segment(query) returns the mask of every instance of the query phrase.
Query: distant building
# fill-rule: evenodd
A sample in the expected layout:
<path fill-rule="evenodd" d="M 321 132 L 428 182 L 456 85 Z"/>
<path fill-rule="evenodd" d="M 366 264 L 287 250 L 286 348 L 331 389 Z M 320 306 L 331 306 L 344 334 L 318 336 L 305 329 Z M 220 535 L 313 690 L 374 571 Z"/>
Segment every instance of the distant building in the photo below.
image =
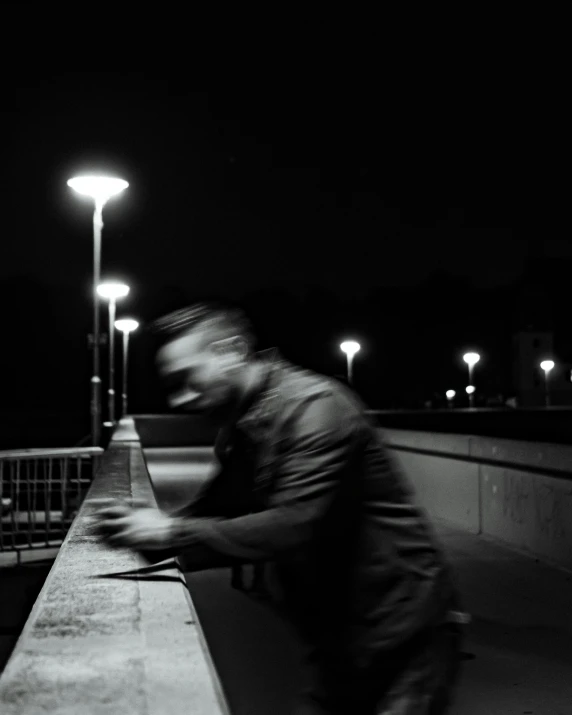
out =
<path fill-rule="evenodd" d="M 516 333 L 513 337 L 513 387 L 518 407 L 528 407 L 543 406 L 545 402 L 545 372 L 539 367 L 542 360 L 553 359 L 556 366 L 550 371 L 548 383 L 551 405 L 572 405 L 572 386 L 571 377 L 572 365 L 560 362 L 554 352 L 554 337 L 551 332 L 530 330 Z"/>

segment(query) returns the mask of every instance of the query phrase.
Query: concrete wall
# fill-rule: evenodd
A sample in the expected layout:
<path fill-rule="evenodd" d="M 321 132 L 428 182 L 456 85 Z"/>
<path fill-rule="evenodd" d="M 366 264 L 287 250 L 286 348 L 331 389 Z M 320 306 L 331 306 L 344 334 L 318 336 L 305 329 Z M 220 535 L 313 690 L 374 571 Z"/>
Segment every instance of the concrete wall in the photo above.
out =
<path fill-rule="evenodd" d="M 443 519 L 459 527 L 476 534 L 480 532 L 479 487 L 478 465 L 466 462 L 469 452 L 471 438 L 466 436 L 392 430 L 384 430 L 383 434 L 387 444 L 391 447 L 395 460 L 414 487 L 418 500 L 430 515 Z M 396 448 L 399 444 L 403 449 Z"/>
<path fill-rule="evenodd" d="M 491 438 L 427 433 L 401 430 L 383 430 L 383 435 L 397 462 L 413 485 L 420 503 L 431 515 L 474 533 L 480 533 L 527 552 L 543 560 L 572 570 L 572 447 L 542 443 L 521 442 Z"/>
<path fill-rule="evenodd" d="M 95 509 L 91 499 L 106 497 L 155 499 L 140 444 L 134 440 L 133 426 L 127 419 L 115 436 L 122 436 L 126 441 L 113 440 L 103 456 L 100 468 L 78 515 L 74 521 L 0 680 L 0 714 L 5 715 L 68 715 L 77 713 L 83 715 L 177 715 L 192 712 L 214 715 L 228 715 L 228 708 L 183 576 L 175 559 L 145 570 L 147 562 L 129 550 L 108 548 L 93 535 L 91 519 Z"/>

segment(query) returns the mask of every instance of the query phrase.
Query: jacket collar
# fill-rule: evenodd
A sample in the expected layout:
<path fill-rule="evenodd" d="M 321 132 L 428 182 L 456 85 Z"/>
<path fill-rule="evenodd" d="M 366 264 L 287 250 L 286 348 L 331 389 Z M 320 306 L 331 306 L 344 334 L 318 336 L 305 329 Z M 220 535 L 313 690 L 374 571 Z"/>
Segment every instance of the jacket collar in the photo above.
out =
<path fill-rule="evenodd" d="M 263 364 L 263 374 L 262 387 L 246 411 L 235 423 L 236 428 L 245 432 L 253 438 L 260 438 L 271 422 L 273 417 L 276 413 L 276 406 L 279 395 L 279 373 L 284 360 L 276 347 L 257 352 L 254 358 Z"/>

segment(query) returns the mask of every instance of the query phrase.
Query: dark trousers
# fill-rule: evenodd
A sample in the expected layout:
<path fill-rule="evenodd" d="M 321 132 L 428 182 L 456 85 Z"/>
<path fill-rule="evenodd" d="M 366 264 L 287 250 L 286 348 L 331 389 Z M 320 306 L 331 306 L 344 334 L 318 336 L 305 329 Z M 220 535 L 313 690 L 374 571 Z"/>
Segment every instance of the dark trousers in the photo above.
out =
<path fill-rule="evenodd" d="M 293 715 L 442 715 L 448 711 L 459 672 L 462 636 L 460 628 L 457 624 L 445 623 L 437 627 L 428 629 L 393 651 L 381 655 L 366 668 L 360 670 L 330 649 L 325 649 L 314 646 L 308 649 L 307 661 L 309 682 Z"/>

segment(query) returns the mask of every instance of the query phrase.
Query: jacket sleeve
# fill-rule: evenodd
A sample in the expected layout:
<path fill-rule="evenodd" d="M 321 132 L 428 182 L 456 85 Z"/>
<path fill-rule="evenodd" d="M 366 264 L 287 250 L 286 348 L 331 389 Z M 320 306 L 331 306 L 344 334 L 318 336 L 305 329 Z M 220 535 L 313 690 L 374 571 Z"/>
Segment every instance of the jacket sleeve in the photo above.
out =
<path fill-rule="evenodd" d="M 313 397 L 300 404 L 289 421 L 289 434 L 281 455 L 269 507 L 263 511 L 225 520 L 198 519 L 194 527 L 190 522 L 187 535 L 195 545 L 195 550 L 201 552 L 203 565 L 207 552 L 211 551 L 213 562 L 223 556 L 248 561 L 273 559 L 283 553 L 303 547 L 311 540 L 314 526 L 326 511 L 339 489 L 342 476 L 350 464 L 356 449 L 357 422 L 353 411 L 332 393 Z M 192 561 L 192 546 L 186 562 Z M 180 526 L 181 532 L 185 530 L 184 519 Z"/>

